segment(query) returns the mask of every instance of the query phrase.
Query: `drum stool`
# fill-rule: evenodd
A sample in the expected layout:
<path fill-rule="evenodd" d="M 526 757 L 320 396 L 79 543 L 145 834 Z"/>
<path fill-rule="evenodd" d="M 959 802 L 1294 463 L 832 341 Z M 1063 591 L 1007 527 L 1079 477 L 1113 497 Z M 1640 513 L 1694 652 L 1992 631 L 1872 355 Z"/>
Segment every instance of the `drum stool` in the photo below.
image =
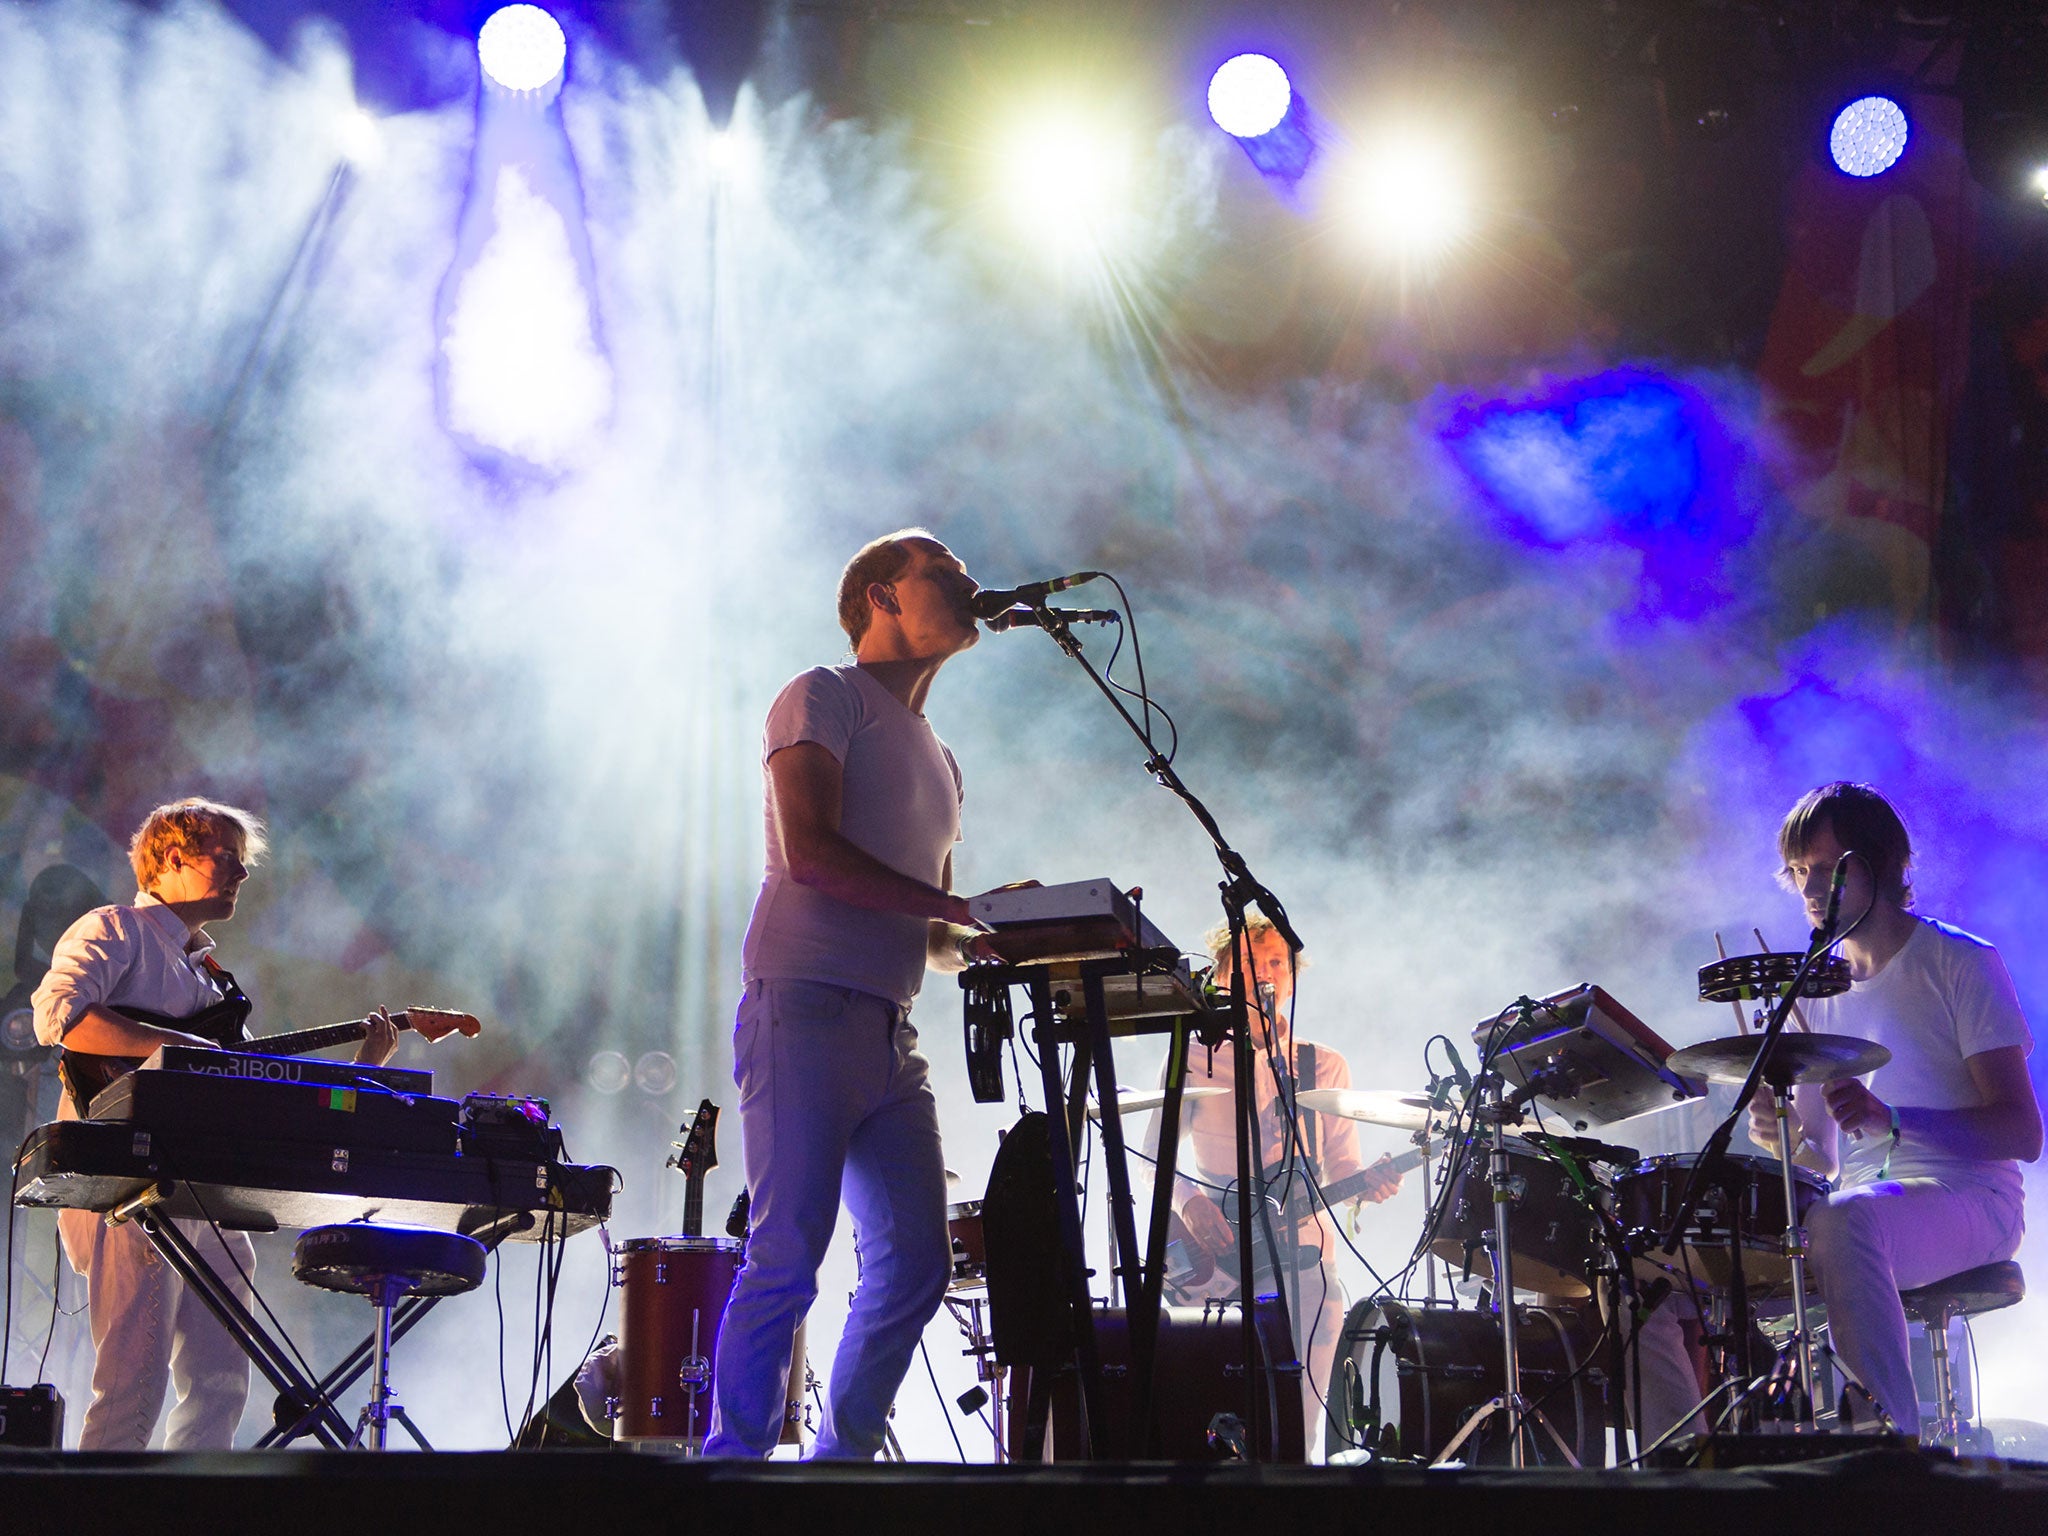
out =
<path fill-rule="evenodd" d="M 1959 1414 L 1948 1348 L 1948 1334 L 1951 1321 L 2005 1308 L 2023 1300 L 2026 1293 L 2024 1275 L 2018 1263 L 2010 1260 L 1972 1268 L 1931 1284 L 1899 1293 L 1907 1317 L 1925 1323 L 1932 1355 L 1938 1416 L 1927 1440 L 1962 1450 L 1966 1439 L 1976 1433 Z"/>
<path fill-rule="evenodd" d="M 320 1288 L 367 1297 L 379 1311 L 370 1394 L 350 1446 L 385 1450 L 388 1424 L 396 1420 L 423 1450 L 431 1448 L 391 1393 L 389 1375 L 393 1309 L 406 1296 L 454 1296 L 477 1288 L 486 1273 L 487 1251 L 480 1242 L 461 1234 L 421 1228 L 350 1223 L 309 1228 L 300 1237 L 293 1251 L 293 1273 L 298 1280 Z"/>

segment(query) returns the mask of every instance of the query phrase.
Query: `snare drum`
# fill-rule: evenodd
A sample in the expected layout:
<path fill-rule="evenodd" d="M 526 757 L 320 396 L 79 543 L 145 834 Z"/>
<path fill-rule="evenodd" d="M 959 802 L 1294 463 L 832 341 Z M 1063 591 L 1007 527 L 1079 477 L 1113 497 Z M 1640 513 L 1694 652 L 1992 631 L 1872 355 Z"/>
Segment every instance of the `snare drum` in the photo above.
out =
<path fill-rule="evenodd" d="M 949 1206 L 948 1224 L 952 1257 L 952 1273 L 948 1285 L 950 1292 L 984 1288 L 987 1283 L 987 1267 L 981 1201 L 957 1202 Z"/>
<path fill-rule="evenodd" d="M 1529 1144 L 1512 1138 L 1507 1142 L 1511 1196 L 1509 1222 L 1516 1288 L 1566 1298 L 1582 1298 L 1591 1294 L 1589 1275 L 1600 1244 L 1600 1223 L 1591 1203 L 1564 1167 Z M 1492 1278 L 1493 1206 L 1489 1148 L 1475 1144 L 1453 1188 L 1442 1227 L 1429 1246 L 1435 1256 L 1456 1268 Z"/>
<path fill-rule="evenodd" d="M 1790 1264 L 1783 1250 L 1787 1224 L 1781 1166 L 1774 1158 L 1727 1156 L 1721 1177 L 1703 1191 L 1678 1253 L 1663 1255 L 1660 1245 L 1679 1207 L 1698 1154 L 1677 1154 L 1649 1158 L 1615 1179 L 1616 1214 L 1636 1255 L 1638 1272 L 1650 1276 L 1665 1273 L 1683 1277 L 1688 1258 L 1694 1280 L 1725 1289 L 1734 1275 L 1730 1224 L 1739 1218 L 1742 1234 L 1742 1271 L 1749 1289 L 1766 1294 L 1790 1287 Z M 1828 1182 L 1804 1168 L 1793 1168 L 1797 1222 L 1803 1226 L 1809 1208 L 1828 1194 Z M 1809 1268 L 1809 1288 L 1815 1280 Z"/>
<path fill-rule="evenodd" d="M 620 1362 L 615 1439 L 671 1442 L 699 1449 L 710 1425 L 715 1362 L 724 1313 L 743 1260 L 743 1244 L 731 1238 L 669 1237 L 626 1239 L 615 1251 L 612 1280 L 621 1290 Z M 781 1444 L 800 1444 L 805 1365 L 805 1328 L 800 1321 L 794 1339 Z"/>

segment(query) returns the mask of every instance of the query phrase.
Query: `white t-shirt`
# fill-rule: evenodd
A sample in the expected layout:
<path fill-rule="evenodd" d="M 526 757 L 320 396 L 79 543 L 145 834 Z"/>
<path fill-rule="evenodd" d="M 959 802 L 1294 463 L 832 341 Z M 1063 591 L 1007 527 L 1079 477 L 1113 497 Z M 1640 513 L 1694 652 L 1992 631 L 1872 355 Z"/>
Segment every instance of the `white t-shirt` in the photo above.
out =
<path fill-rule="evenodd" d="M 1891 1050 L 1891 1062 L 1865 1079 L 1873 1092 L 1887 1104 L 1945 1110 L 1976 1107 L 1981 1101 L 1966 1063 L 1970 1056 L 2013 1044 L 2031 1052 L 2032 1036 L 2007 968 L 1992 945 L 1956 928 L 1923 917 L 1900 951 L 1873 977 L 1853 983 L 1848 993 L 1801 1004 L 1815 1031 L 1867 1038 Z M 2022 1174 L 2017 1162 L 1970 1159 L 1937 1150 L 1916 1139 L 1909 1129 L 1890 1158 L 1889 1178 L 1928 1178 L 2007 1193 L 2015 1202 L 2023 1197 Z M 1873 1182 L 1889 1148 L 1889 1135 L 1866 1135 L 1861 1142 L 1842 1137 L 1842 1186 Z"/>
<path fill-rule="evenodd" d="M 802 742 L 815 742 L 833 755 L 843 770 L 840 832 L 852 843 L 898 872 L 940 885 L 947 858 L 959 835 L 962 786 L 957 765 L 924 716 L 913 712 L 858 665 L 812 668 L 787 684 L 771 707 L 763 735 L 763 763 L 777 751 Z M 790 879 L 779 842 L 773 779 L 767 778 L 765 796 L 767 858 L 764 879 L 743 946 L 744 980 L 806 980 L 847 987 L 908 1006 L 918 991 L 926 968 L 927 922 L 922 918 L 855 907 Z"/>

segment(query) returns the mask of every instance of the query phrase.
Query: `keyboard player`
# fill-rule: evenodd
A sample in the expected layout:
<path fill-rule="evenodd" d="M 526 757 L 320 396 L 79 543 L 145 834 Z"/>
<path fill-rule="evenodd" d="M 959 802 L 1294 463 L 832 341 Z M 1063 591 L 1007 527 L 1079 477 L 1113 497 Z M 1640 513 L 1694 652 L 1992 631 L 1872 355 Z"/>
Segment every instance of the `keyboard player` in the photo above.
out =
<path fill-rule="evenodd" d="M 128 850 L 139 890 L 133 904 L 101 907 L 83 915 L 60 939 L 32 1002 L 38 1039 L 71 1051 L 111 1057 L 144 1057 L 165 1044 L 217 1049 L 214 1040 L 175 1027 L 204 1013 L 249 1007 L 233 976 L 217 963 L 207 925 L 232 918 L 241 888 L 266 847 L 263 823 L 244 809 L 192 797 L 155 808 L 138 828 Z M 250 1391 L 250 1365 L 240 1346 L 160 1257 L 134 1223 L 111 1225 L 93 1211 L 61 1210 L 60 1235 L 73 1268 L 86 1279 L 95 1359 L 92 1394 L 79 1439 L 80 1450 L 146 1450 L 163 1411 L 167 1386 L 177 1389 L 165 1436 L 166 1450 L 230 1449 Z M 213 1269 L 247 1301 L 255 1254 L 246 1232 L 218 1232 L 203 1221 L 178 1224 Z M 397 1030 L 380 1012 L 356 1059 L 378 1065 L 396 1048 Z M 59 1119 L 79 1119 L 84 1110 L 66 1087 Z M 119 1010 L 130 1010 L 173 1022 L 142 1023 Z"/>
<path fill-rule="evenodd" d="M 922 712 L 937 671 L 980 637 L 968 601 L 978 588 L 948 548 L 923 530 L 907 529 L 867 544 L 845 567 L 838 590 L 838 617 L 855 650 L 852 664 L 813 668 L 789 682 L 771 707 L 763 734 L 767 867 L 743 948 L 744 990 L 736 1018 L 735 1057 L 753 1231 L 720 1336 L 709 1455 L 765 1456 L 780 1439 L 793 1329 L 811 1302 L 842 1198 L 853 1217 L 862 1272 L 834 1364 L 816 1456 L 871 1459 L 883 1445 L 888 1408 L 952 1273 L 937 1109 L 908 1012 L 928 967 L 958 971 L 978 943 L 967 900 L 950 889 L 962 793 L 958 766 Z"/>

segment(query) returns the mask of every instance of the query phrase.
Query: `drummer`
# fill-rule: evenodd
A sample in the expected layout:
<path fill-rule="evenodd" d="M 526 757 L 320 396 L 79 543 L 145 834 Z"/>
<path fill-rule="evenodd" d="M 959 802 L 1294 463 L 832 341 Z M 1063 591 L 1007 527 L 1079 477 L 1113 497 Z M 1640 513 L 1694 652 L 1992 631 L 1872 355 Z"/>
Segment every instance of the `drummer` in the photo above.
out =
<path fill-rule="evenodd" d="M 1344 1297 L 1335 1266 L 1339 1239 L 1329 1209 L 1315 1191 L 1362 1170 L 1355 1121 L 1302 1112 L 1299 1139 L 1289 1134 L 1278 1074 L 1286 1075 L 1288 1091 L 1350 1088 L 1352 1075 L 1344 1055 L 1329 1045 L 1295 1038 L 1291 1029 L 1297 957 L 1268 919 L 1255 913 L 1248 919 L 1244 963 L 1258 1071 L 1259 1155 L 1270 1195 L 1280 1206 L 1273 1222 L 1295 1335 L 1307 1367 L 1303 1391 L 1307 1444 L 1313 1448 L 1344 1314 Z M 1236 1255 L 1236 1142 L 1233 1092 L 1187 1101 L 1182 1122 L 1184 1145 L 1173 1203 L 1202 1267 Z M 1235 1090 L 1234 1058 L 1227 1047 L 1207 1052 L 1193 1046 L 1187 1086 Z M 1240 1286 L 1220 1269 L 1193 1288 L 1169 1289 L 1168 1300 L 1183 1304 L 1238 1298 Z M 1220 984 L 1230 972 L 1230 930 L 1220 926 L 1205 938 Z M 1384 1202 L 1400 1189 L 1400 1174 L 1390 1171 L 1353 1201 Z M 1255 1232 L 1262 1291 L 1272 1286 L 1271 1258 L 1262 1225 Z M 1161 1126 L 1155 1113 L 1146 1136 L 1146 1152 L 1156 1155 Z"/>
<path fill-rule="evenodd" d="M 1869 785 L 1836 781 L 1809 792 L 1789 811 L 1778 833 L 1784 880 L 1817 926 L 1824 920 L 1836 865 L 1848 855 L 1839 909 L 1840 953 L 1850 966 L 1849 992 L 1801 1004 L 1814 1031 L 1873 1040 L 1890 1050 L 1890 1062 L 1867 1078 L 1798 1086 L 1793 1097 L 1800 1158 L 1839 1182 L 1835 1193 L 1807 1213 L 1809 1246 L 1836 1353 L 1904 1434 L 1918 1433 L 1918 1402 L 1900 1293 L 2016 1254 L 2024 1232 L 2021 1164 L 2040 1157 L 2043 1118 L 2026 1063 L 2033 1039 L 2006 966 L 1990 943 L 1911 910 L 1911 840 L 1893 805 Z M 1779 1141 L 1771 1105 L 1761 1093 L 1751 1105 L 1750 1135 L 1775 1155 Z"/>

